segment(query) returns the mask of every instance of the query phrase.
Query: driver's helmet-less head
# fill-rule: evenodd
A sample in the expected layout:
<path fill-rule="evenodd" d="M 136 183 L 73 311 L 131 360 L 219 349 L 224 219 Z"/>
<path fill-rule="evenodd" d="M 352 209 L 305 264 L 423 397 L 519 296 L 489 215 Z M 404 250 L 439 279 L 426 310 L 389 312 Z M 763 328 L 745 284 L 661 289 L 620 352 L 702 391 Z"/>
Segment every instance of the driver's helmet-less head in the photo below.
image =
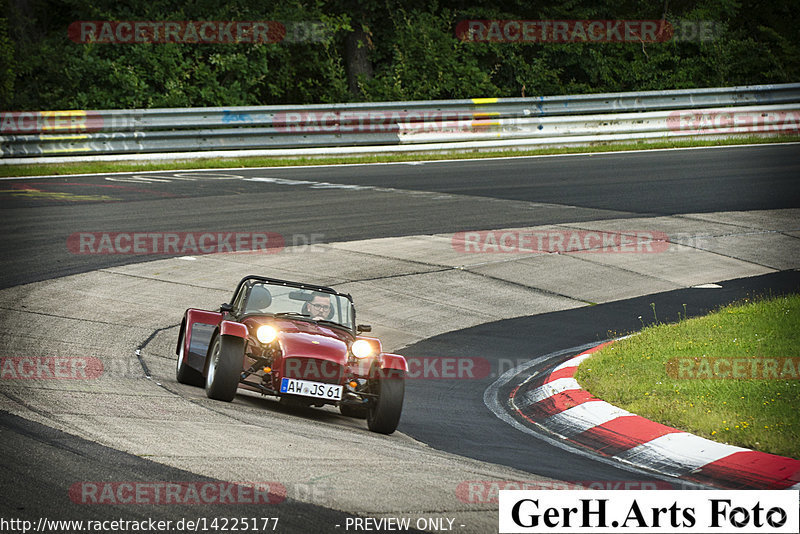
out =
<path fill-rule="evenodd" d="M 333 301 L 331 295 L 321 292 L 314 292 L 311 296 L 311 300 L 303 305 L 302 314 L 329 320 L 334 316 Z"/>

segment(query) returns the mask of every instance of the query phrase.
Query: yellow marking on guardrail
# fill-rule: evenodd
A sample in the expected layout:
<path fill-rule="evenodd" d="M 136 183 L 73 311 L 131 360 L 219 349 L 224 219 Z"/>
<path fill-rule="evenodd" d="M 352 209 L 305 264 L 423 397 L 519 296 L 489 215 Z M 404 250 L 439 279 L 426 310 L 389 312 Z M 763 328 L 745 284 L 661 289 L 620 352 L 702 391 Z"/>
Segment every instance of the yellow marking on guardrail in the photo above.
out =
<path fill-rule="evenodd" d="M 87 115 L 85 110 L 64 110 L 62 111 L 40 111 L 41 116 L 52 119 L 50 124 L 45 120 L 42 125 L 42 131 L 78 130 L 82 129 L 86 129 Z"/>
<path fill-rule="evenodd" d="M 64 142 L 84 141 L 89 139 L 88 134 L 62 135 L 54 135 L 40 134 L 39 137 L 40 141 L 47 142 L 59 141 Z M 50 148 L 43 146 L 41 150 L 41 154 L 54 154 L 84 151 L 88 148 L 86 143 L 80 143 L 77 147 L 58 146 L 54 148 Z"/>
<path fill-rule="evenodd" d="M 494 97 L 496 98 L 475 98 L 471 99 L 473 103 L 478 105 L 487 104 L 492 104 L 497 103 L 498 99 L 498 98 Z"/>
<path fill-rule="evenodd" d="M 40 154 L 58 154 L 62 153 L 81 152 L 87 149 L 84 147 L 77 147 L 73 148 L 69 148 L 47 149 L 42 149 Z"/>
<path fill-rule="evenodd" d="M 87 139 L 90 137 L 86 134 L 66 135 L 50 135 L 40 134 L 39 136 L 40 140 L 45 141 L 63 141 L 80 140 Z"/>

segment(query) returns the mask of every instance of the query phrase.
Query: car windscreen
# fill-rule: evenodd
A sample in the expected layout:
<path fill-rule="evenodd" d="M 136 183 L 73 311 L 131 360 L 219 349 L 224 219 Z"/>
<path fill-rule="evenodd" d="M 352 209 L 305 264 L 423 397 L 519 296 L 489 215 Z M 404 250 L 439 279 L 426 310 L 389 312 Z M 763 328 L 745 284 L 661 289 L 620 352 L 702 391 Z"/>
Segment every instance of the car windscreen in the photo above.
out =
<path fill-rule="evenodd" d="M 244 308 L 244 314 L 292 314 L 301 315 L 313 320 L 324 320 L 331 321 L 349 329 L 353 329 L 354 325 L 352 303 L 345 297 L 325 292 L 286 286 L 264 282 L 258 282 L 251 286 Z"/>

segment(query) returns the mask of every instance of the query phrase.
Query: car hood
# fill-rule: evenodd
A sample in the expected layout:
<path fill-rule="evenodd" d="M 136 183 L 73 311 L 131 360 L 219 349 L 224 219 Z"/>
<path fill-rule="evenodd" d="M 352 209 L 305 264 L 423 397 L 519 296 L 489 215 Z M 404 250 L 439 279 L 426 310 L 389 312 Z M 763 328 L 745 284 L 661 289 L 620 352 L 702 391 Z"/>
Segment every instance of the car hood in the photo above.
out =
<path fill-rule="evenodd" d="M 256 316 L 250 316 L 241 321 L 247 325 L 253 344 L 258 345 L 256 334 L 258 327 L 263 324 L 270 324 L 278 330 L 277 342 L 279 343 L 283 357 L 301 357 L 330 360 L 342 365 L 347 364 L 348 348 L 348 343 L 352 338 L 341 329 L 308 321 L 296 321 L 286 318 L 280 318 Z"/>
<path fill-rule="evenodd" d="M 284 358 L 301 357 L 329 360 L 345 365 L 347 361 L 347 344 L 339 338 L 311 331 L 304 332 L 300 331 L 281 330 L 278 337 L 278 341 L 281 347 Z"/>

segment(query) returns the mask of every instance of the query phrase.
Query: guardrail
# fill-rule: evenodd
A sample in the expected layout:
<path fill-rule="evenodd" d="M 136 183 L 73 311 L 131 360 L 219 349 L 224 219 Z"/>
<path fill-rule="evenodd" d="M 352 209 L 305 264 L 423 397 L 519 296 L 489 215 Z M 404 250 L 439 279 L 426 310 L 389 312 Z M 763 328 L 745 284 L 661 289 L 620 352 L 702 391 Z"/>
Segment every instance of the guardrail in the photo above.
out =
<path fill-rule="evenodd" d="M 317 105 L 133 110 L 9 112 L 0 113 L 0 164 L 37 156 L 112 155 L 241 150 L 252 149 L 288 153 L 304 148 L 361 147 L 372 151 L 417 150 L 482 146 L 519 146 L 584 143 L 598 141 L 710 135 L 769 135 L 800 132 L 800 83 L 719 88 L 545 97 Z"/>

